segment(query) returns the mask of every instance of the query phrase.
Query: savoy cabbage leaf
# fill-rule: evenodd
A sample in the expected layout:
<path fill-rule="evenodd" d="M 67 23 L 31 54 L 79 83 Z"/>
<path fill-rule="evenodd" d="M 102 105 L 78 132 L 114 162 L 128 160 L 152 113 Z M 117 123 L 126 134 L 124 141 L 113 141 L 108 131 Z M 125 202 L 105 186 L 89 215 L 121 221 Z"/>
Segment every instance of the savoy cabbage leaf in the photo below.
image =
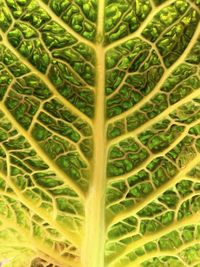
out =
<path fill-rule="evenodd" d="M 171 267 L 200 266 L 200 28 L 200 0 L 16 0 L 0 0 L 0 261 L 2 266 L 11 267 Z"/>

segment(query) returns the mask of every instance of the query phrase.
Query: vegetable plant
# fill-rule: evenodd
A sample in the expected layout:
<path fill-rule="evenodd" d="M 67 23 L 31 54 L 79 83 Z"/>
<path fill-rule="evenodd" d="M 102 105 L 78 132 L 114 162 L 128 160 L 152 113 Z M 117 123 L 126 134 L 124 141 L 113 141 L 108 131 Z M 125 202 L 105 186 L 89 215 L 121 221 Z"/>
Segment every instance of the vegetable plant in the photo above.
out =
<path fill-rule="evenodd" d="M 0 0 L 0 260 L 3 266 L 12 267 L 172 267 L 200 266 L 200 59 L 200 0 Z"/>

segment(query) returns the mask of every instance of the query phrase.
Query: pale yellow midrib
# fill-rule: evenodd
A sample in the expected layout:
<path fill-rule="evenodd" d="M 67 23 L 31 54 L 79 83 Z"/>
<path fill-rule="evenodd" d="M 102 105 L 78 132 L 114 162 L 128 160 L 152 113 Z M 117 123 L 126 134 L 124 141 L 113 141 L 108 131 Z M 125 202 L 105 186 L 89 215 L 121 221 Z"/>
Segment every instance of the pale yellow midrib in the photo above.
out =
<path fill-rule="evenodd" d="M 104 92 L 105 84 L 105 53 L 102 42 L 104 23 L 104 10 L 105 0 L 99 0 L 97 30 L 97 42 L 95 47 L 96 57 L 96 106 L 95 104 L 96 109 L 93 129 L 94 141 L 94 153 L 92 170 L 92 174 L 89 191 L 87 197 L 86 207 L 85 236 L 82 253 L 82 262 L 84 267 L 104 267 L 104 253 L 105 231 L 105 216 L 104 212 L 105 208 L 104 202 L 105 202 L 106 174 L 106 144 L 105 121 L 105 90 Z"/>

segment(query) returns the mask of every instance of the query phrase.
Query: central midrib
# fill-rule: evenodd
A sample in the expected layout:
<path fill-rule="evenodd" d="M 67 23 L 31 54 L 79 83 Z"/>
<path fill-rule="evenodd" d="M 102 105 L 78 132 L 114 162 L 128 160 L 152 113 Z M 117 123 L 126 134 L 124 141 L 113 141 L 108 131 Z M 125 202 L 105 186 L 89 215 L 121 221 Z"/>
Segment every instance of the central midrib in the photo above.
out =
<path fill-rule="evenodd" d="M 92 168 L 92 174 L 89 191 L 87 197 L 86 205 L 85 236 L 82 253 L 82 262 L 84 267 L 104 267 L 104 252 L 105 230 L 105 199 L 106 177 L 106 144 L 105 121 L 105 50 L 102 43 L 104 31 L 104 0 L 99 0 L 97 26 L 97 42 L 95 46 L 96 62 L 96 90 L 95 115 L 93 127 L 94 145 L 94 154 Z"/>

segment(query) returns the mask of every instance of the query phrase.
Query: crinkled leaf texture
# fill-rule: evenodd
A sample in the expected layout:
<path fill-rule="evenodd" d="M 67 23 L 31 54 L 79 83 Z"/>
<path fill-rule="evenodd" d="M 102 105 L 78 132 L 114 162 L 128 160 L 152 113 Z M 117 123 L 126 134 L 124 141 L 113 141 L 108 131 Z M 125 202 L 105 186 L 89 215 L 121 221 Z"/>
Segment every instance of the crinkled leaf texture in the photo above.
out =
<path fill-rule="evenodd" d="M 0 0 L 0 262 L 7 267 L 171 267 L 200 267 L 200 35 L 200 0 L 13 0 Z"/>

